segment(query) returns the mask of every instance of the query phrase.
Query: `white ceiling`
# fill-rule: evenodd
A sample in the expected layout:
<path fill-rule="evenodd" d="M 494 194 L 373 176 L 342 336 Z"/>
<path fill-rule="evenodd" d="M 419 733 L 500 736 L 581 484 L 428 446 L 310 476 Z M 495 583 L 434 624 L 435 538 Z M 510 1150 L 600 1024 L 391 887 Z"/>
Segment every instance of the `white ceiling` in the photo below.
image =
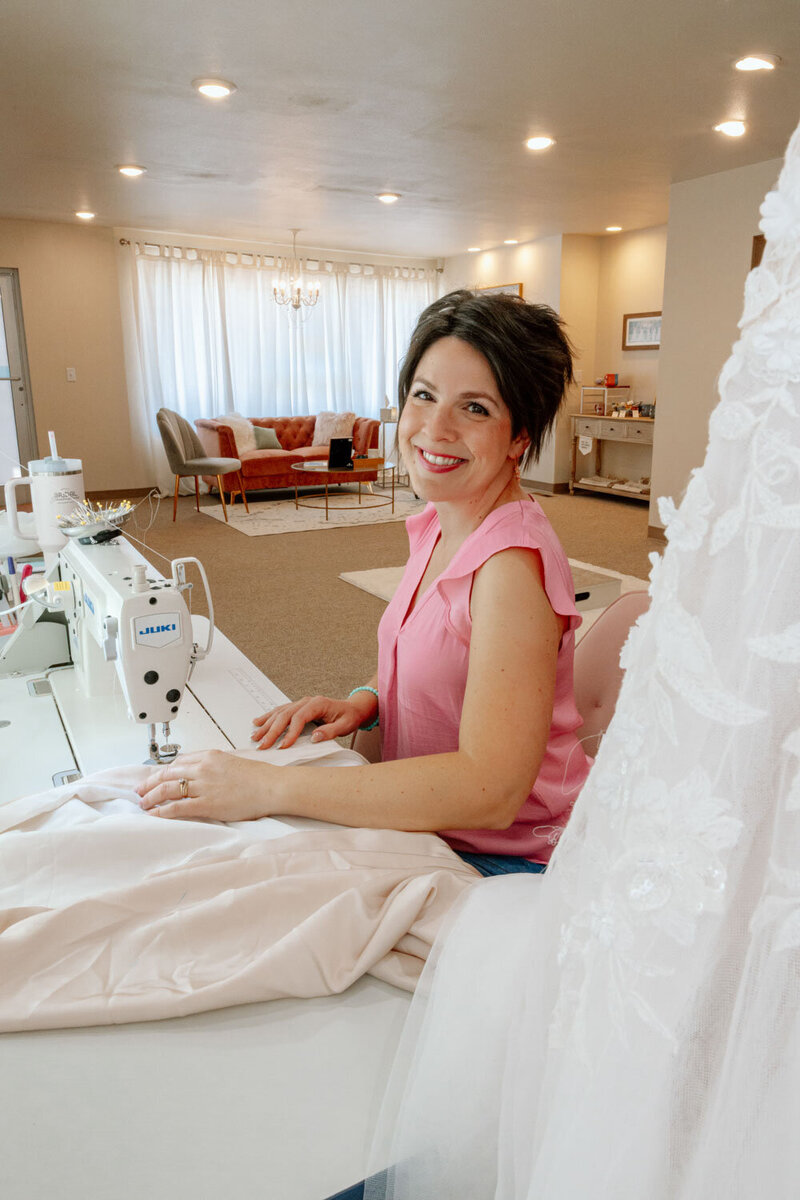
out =
<path fill-rule="evenodd" d="M 0 139 L 0 216 L 68 221 L 79 207 L 94 210 L 98 223 L 285 244 L 290 227 L 301 227 L 300 246 L 441 258 L 513 237 L 523 241 L 562 232 L 599 233 L 610 223 L 638 229 L 666 221 L 670 183 L 781 156 L 800 113 L 800 17 L 797 0 L 476 0 L 303 0 L 277 5 L 267 0 L 137 0 L 4 0 L 0 13 L 2 53 Z M 754 49 L 778 53 L 784 64 L 771 74 L 732 71 L 732 60 Z M 239 85 L 235 95 L 214 105 L 189 86 L 197 76 L 223 76 Z M 711 132 L 712 125 L 733 116 L 748 120 L 748 135 L 732 140 Z M 525 138 L 544 131 L 557 138 L 557 145 L 541 155 L 525 150 Z M 149 169 L 138 181 L 121 178 L 114 166 L 131 160 Z M 400 192 L 403 199 L 389 209 L 373 198 L 382 189 Z"/>

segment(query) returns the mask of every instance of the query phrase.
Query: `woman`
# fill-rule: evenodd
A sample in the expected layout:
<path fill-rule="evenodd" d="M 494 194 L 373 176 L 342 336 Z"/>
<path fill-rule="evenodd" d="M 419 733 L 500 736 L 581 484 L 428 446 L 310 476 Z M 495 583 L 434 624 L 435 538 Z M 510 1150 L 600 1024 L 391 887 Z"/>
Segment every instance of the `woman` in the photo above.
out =
<path fill-rule="evenodd" d="M 408 522 L 411 552 L 401 585 L 380 622 L 378 674 L 343 701 L 317 696 L 279 707 L 257 719 L 253 737 L 260 747 L 291 746 L 309 721 L 320 722 L 314 740 L 337 737 L 381 723 L 383 762 L 354 771 L 299 768 L 289 771 L 216 751 L 187 755 L 153 774 L 141 791 L 143 807 L 158 816 L 238 820 L 278 814 L 310 816 L 346 825 L 438 832 L 482 873 L 544 869 L 590 766 L 574 733 L 580 724 L 572 693 L 573 632 L 579 623 L 567 559 L 539 505 L 519 486 L 520 462 L 538 457 L 572 377 L 570 345 L 553 310 L 504 296 L 480 296 L 461 290 L 436 301 L 421 315 L 399 378 L 399 446 L 415 492 L 431 504 Z"/>

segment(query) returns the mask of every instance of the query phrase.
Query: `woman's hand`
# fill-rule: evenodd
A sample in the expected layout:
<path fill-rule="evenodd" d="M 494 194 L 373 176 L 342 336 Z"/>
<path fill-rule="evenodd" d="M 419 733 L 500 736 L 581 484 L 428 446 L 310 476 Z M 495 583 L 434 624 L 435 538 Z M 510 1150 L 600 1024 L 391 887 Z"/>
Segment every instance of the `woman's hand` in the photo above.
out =
<path fill-rule="evenodd" d="M 270 815 L 278 807 L 272 804 L 279 768 L 219 750 L 180 755 L 169 765 L 154 770 L 138 788 L 141 808 L 155 816 L 186 819 L 209 818 L 224 821 L 248 820 Z"/>
<path fill-rule="evenodd" d="M 256 728 L 251 737 L 260 749 L 267 749 L 273 746 L 279 737 L 283 734 L 282 748 L 287 748 L 295 743 L 307 722 L 321 722 L 312 735 L 311 741 L 317 742 L 343 736 L 354 732 L 370 720 L 369 704 L 374 708 L 374 699 L 370 693 L 358 692 L 359 701 L 329 698 L 324 696 L 306 697 L 296 702 L 278 707 L 254 720 Z"/>

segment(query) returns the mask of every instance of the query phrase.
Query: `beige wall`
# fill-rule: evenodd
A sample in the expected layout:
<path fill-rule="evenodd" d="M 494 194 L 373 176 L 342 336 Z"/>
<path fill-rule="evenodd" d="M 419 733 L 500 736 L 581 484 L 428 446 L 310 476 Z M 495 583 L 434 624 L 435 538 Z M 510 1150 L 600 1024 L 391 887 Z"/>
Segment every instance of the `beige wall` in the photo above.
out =
<path fill-rule="evenodd" d="M 502 247 L 476 254 L 465 253 L 445 260 L 443 279 L 444 290 L 448 291 L 463 287 L 469 288 L 517 283 L 522 283 L 524 298 L 529 301 L 548 304 L 558 310 L 560 302 L 561 270 L 561 236 L 555 236 L 517 246 Z"/>
<path fill-rule="evenodd" d="M 569 389 L 559 419 L 555 481 L 563 485 L 569 478 L 571 455 L 571 416 L 579 411 L 580 387 L 593 381 L 595 373 L 598 318 L 598 296 L 602 238 L 586 235 L 565 235 L 562 239 L 560 310 L 575 351 L 574 371 L 576 383 Z"/>
<path fill-rule="evenodd" d="M 49 454 L 47 430 L 55 430 L 60 453 L 83 460 L 85 485 L 90 491 L 145 487 L 152 481 L 144 477 L 141 465 L 132 457 L 114 240 L 111 229 L 32 221 L 0 220 L 0 266 L 18 269 L 30 370 L 33 403 L 40 454 Z M 76 368 L 76 383 L 66 382 L 66 367 Z"/>
<path fill-rule="evenodd" d="M 565 235 L 562 239 L 560 310 L 575 350 L 575 366 L 576 384 L 592 382 L 596 372 L 596 351 L 598 320 L 598 296 L 602 239 L 587 235 Z"/>
<path fill-rule="evenodd" d="M 640 403 L 652 403 L 657 393 L 659 362 L 659 351 L 622 351 L 622 318 L 626 313 L 662 311 L 667 235 L 666 225 L 601 238 L 597 348 L 597 374 L 619 373 L 620 381 L 631 385 L 631 399 Z"/>
<path fill-rule="evenodd" d="M 737 336 L 737 326 L 742 310 L 744 284 L 749 268 L 753 236 L 758 232 L 759 207 L 766 193 L 776 183 L 781 160 L 770 161 L 677 184 L 671 187 L 656 432 L 650 524 L 661 527 L 655 499 L 663 494 L 680 500 L 692 469 L 702 463 L 707 442 L 709 415 L 717 401 L 716 380 Z"/>

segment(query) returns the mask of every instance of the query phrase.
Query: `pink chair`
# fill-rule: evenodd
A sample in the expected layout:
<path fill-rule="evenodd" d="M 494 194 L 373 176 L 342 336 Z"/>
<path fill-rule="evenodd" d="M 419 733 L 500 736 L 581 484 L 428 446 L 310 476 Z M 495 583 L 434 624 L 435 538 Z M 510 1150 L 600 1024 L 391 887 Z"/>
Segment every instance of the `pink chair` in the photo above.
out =
<path fill-rule="evenodd" d="M 579 735 L 587 755 L 596 756 L 601 738 L 613 714 L 622 681 L 619 656 L 631 626 L 649 605 L 649 594 L 645 591 L 622 594 L 603 611 L 575 648 L 574 685 L 576 704 L 584 723 Z M 357 731 L 351 745 L 370 762 L 379 762 L 381 758 L 381 743 L 380 728 L 369 731 Z"/>
<path fill-rule="evenodd" d="M 632 625 L 649 606 L 649 596 L 646 591 L 624 593 L 605 609 L 588 630 L 576 647 L 574 663 L 574 691 L 577 708 L 583 719 L 583 726 L 579 733 L 585 753 L 596 756 L 602 736 L 614 712 L 622 680 L 622 671 L 619 665 L 619 656 Z"/>

